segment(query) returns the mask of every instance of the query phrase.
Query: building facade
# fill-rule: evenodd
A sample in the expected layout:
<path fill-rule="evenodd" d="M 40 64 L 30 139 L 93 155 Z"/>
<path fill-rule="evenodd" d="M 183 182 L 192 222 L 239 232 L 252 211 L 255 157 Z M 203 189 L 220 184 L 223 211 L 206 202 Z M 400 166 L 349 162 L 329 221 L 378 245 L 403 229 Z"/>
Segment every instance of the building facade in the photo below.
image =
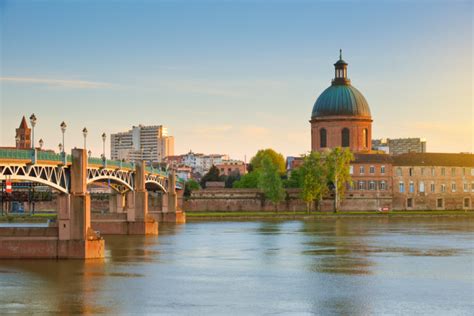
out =
<path fill-rule="evenodd" d="M 167 128 L 161 125 L 155 126 L 149 126 L 139 125 L 137 126 L 133 126 L 132 129 L 126 132 L 111 134 L 111 159 L 131 161 L 142 160 L 157 162 L 163 162 L 165 157 L 174 155 L 174 137 L 168 135 L 168 131 Z"/>
<path fill-rule="evenodd" d="M 247 173 L 247 170 L 245 162 L 238 160 L 224 160 L 220 163 L 215 165 L 218 169 L 221 175 L 229 176 L 230 175 L 243 175 Z"/>
<path fill-rule="evenodd" d="M 422 138 L 402 138 L 394 139 L 384 138 L 382 139 L 376 139 L 372 140 L 372 149 L 377 150 L 383 151 L 389 154 L 397 155 L 407 153 L 422 153 L 426 152 L 426 140 Z"/>

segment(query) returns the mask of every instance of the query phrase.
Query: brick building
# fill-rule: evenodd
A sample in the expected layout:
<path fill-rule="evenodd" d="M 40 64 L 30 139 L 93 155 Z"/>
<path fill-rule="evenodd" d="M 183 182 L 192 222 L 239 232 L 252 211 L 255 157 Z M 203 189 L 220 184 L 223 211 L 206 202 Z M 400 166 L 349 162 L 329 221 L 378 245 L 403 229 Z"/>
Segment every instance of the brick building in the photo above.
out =
<path fill-rule="evenodd" d="M 220 173 L 220 175 L 225 175 L 227 176 L 232 174 L 236 174 L 243 175 L 247 173 L 247 170 L 245 162 L 238 160 L 223 160 L 222 162 L 215 165 L 218 169 Z"/>
<path fill-rule="evenodd" d="M 31 128 L 29 128 L 27 122 L 25 118 L 25 116 L 23 116 L 19 128 L 16 129 L 16 138 L 15 136 L 16 142 L 16 148 L 21 149 L 29 149 L 32 147 L 31 142 Z"/>
<path fill-rule="evenodd" d="M 395 155 L 414 152 L 417 153 L 422 153 L 426 152 L 426 140 L 421 138 L 402 138 L 394 139 L 385 138 L 381 139 L 376 139 L 372 140 L 372 149 L 377 150 L 383 151 L 387 153 Z"/>

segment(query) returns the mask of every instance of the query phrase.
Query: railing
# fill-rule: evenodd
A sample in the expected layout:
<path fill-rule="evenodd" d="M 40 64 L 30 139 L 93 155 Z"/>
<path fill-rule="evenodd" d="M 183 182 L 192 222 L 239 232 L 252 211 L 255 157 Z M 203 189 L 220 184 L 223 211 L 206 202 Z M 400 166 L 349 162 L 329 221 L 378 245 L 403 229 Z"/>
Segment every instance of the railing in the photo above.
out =
<path fill-rule="evenodd" d="M 32 161 L 33 153 L 33 149 L 0 149 L 0 159 L 25 160 Z M 36 160 L 41 161 L 45 161 L 56 162 L 60 163 L 63 162 L 63 157 L 61 153 L 57 153 L 46 151 L 36 150 Z M 127 169 L 134 170 L 134 164 L 129 162 L 125 162 L 113 160 L 105 160 L 105 166 L 110 167 Z M 146 166 L 146 172 L 150 173 L 157 174 L 164 177 L 168 177 L 168 172 Z M 88 159 L 88 164 L 95 165 L 100 165 L 104 166 L 104 161 L 102 158 L 90 157 Z M 70 163 L 72 160 L 71 155 L 66 155 L 66 161 Z"/>

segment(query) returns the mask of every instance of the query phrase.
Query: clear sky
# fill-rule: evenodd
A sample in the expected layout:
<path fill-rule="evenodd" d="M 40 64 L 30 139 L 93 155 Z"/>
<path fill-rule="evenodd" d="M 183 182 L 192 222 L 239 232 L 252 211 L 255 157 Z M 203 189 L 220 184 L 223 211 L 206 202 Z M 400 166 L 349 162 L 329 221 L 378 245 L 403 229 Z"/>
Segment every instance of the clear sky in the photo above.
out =
<path fill-rule="evenodd" d="M 19 125 L 21 116 L 35 113 L 38 118 L 35 139 L 44 138 L 46 148 L 56 149 L 61 137 L 59 125 L 63 119 L 67 123 L 66 148 L 82 146 L 82 127 L 89 128 L 88 142 L 97 156 L 102 152 L 100 134 L 124 131 L 138 124 L 165 125 L 174 136 L 176 153 L 184 153 L 191 149 L 196 152 L 230 154 L 232 158 L 248 159 L 260 148 L 272 147 L 286 155 L 297 155 L 310 150 L 310 114 L 316 98 L 330 83 L 339 48 L 343 48 L 343 57 L 349 63 L 348 74 L 354 84 L 365 96 L 372 108 L 374 137 L 425 137 L 430 151 L 443 152 L 473 151 L 473 6 L 472 1 L 147 1 L 0 1 L 1 53 L 0 73 L 1 103 L 0 137 L 2 146 L 14 146 L 14 129 Z"/>

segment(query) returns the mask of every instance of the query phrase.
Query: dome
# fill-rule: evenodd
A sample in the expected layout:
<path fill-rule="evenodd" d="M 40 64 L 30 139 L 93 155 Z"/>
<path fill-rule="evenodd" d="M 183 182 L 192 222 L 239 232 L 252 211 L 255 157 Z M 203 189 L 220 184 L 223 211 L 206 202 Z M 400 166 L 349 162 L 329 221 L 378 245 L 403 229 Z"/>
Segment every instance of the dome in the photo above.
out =
<path fill-rule="evenodd" d="M 312 114 L 312 118 L 324 116 L 371 116 L 369 106 L 362 93 L 350 84 L 334 84 L 325 90 L 317 99 L 313 107 Z"/>

